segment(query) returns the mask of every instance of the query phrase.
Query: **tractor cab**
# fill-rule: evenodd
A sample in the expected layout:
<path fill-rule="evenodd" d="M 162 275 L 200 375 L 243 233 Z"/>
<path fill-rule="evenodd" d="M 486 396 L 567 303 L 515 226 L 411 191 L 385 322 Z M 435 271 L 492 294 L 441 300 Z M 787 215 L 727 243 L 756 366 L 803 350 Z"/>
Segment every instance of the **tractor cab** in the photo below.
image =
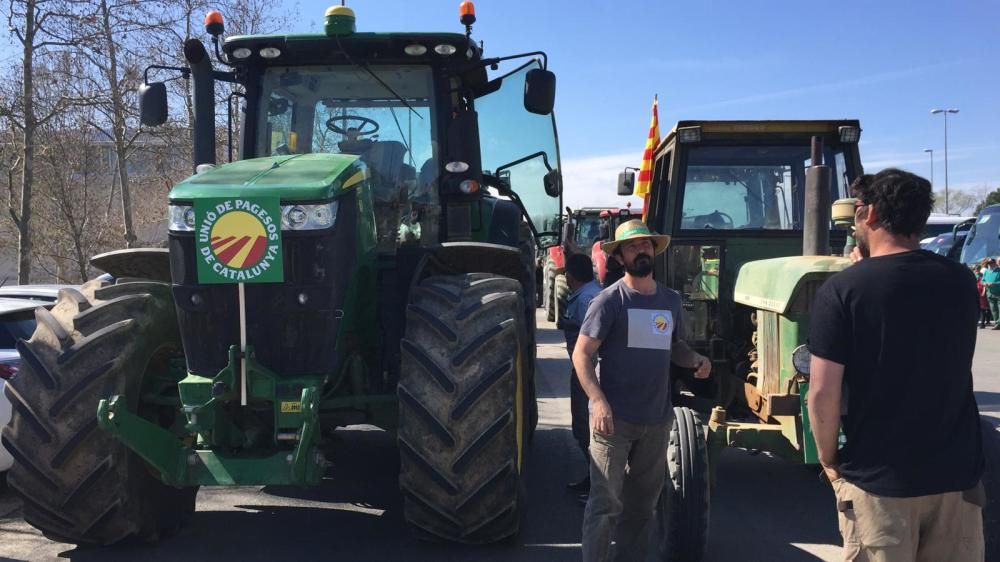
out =
<path fill-rule="evenodd" d="M 734 301 L 737 275 L 743 265 L 751 261 L 801 254 L 807 210 L 805 185 L 812 154 L 812 136 L 822 139 L 822 162 L 831 169 L 829 202 L 848 197 L 849 184 L 862 173 L 858 144 L 861 129 L 858 120 L 825 121 L 680 121 L 655 149 L 647 222 L 655 231 L 672 236 L 670 248 L 656 260 L 655 275 L 662 282 L 681 293 L 685 313 L 683 318 L 686 337 L 691 346 L 712 359 L 716 375 L 711 382 L 696 381 L 682 374 L 686 388 L 705 401 L 696 401 L 700 410 L 707 411 L 712 405 L 727 405 L 738 397 L 751 364 L 746 360 L 753 331 L 750 310 Z M 827 255 L 843 248 L 847 236 L 845 230 L 832 230 Z M 631 194 L 631 171 L 620 175 L 619 194 Z"/>

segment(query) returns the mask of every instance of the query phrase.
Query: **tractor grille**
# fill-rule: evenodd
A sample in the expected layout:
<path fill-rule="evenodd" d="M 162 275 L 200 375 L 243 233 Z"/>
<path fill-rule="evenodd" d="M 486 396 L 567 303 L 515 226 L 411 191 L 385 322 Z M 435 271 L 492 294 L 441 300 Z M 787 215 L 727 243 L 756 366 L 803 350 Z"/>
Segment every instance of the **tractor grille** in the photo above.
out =
<path fill-rule="evenodd" d="M 246 284 L 247 342 L 254 348 L 256 360 L 279 375 L 290 376 L 315 375 L 334 372 L 337 367 L 336 340 L 344 314 L 343 310 L 351 273 L 355 269 L 356 227 L 356 205 L 353 197 L 345 197 L 341 202 L 335 227 L 324 231 L 283 233 L 284 283 Z M 171 270 L 177 315 L 189 371 L 212 377 L 227 365 L 229 346 L 239 345 L 239 310 L 237 285 L 211 285 L 198 283 L 194 235 L 171 232 L 169 239 Z"/>
<path fill-rule="evenodd" d="M 780 348 L 778 314 L 769 311 L 758 310 L 758 334 L 757 347 L 759 359 L 758 382 L 758 390 L 762 396 L 780 393 L 780 359 L 779 354 Z"/>

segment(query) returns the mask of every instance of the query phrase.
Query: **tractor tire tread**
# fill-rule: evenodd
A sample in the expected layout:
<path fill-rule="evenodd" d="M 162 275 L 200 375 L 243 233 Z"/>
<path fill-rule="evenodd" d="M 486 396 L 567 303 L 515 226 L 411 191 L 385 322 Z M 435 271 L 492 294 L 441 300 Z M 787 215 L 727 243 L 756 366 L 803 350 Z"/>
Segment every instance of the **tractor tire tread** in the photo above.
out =
<path fill-rule="evenodd" d="M 522 287 L 518 281 L 490 274 L 468 274 L 428 277 L 420 284 L 421 288 L 435 287 L 458 298 L 449 301 L 419 290 L 412 292 L 410 306 L 423 309 L 449 328 L 445 333 L 426 322 L 408 322 L 402 345 L 403 366 L 398 391 L 401 403 L 398 438 L 401 454 L 400 486 L 404 494 L 404 517 L 420 536 L 465 543 L 492 543 L 516 534 L 520 525 L 521 501 L 515 402 L 518 370 L 511 358 L 526 353 L 527 328 L 523 319 Z M 460 319 L 459 315 L 477 305 L 481 308 Z M 453 342 L 441 334 L 450 332 L 458 336 Z M 429 362 L 441 370 L 436 374 L 426 366 Z M 445 378 L 453 384 L 447 388 L 439 382 Z"/>
<path fill-rule="evenodd" d="M 97 283 L 61 291 L 47 318 L 43 313 L 33 336 L 18 346 L 24 359 L 19 376 L 4 387 L 17 405 L 10 424 L 2 430 L 3 440 L 17 460 L 9 475 L 10 487 L 24 499 L 24 519 L 55 540 L 79 544 L 112 544 L 131 537 L 151 541 L 192 515 L 197 488 L 172 488 L 158 481 L 146 464 L 108 433 L 98 430 L 95 413 L 99 399 L 119 394 L 131 405 L 137 403 L 142 375 L 150 359 L 165 349 L 181 349 L 173 304 L 167 284 L 143 282 L 122 284 L 95 290 Z M 93 329 L 77 330 L 77 318 Z"/>

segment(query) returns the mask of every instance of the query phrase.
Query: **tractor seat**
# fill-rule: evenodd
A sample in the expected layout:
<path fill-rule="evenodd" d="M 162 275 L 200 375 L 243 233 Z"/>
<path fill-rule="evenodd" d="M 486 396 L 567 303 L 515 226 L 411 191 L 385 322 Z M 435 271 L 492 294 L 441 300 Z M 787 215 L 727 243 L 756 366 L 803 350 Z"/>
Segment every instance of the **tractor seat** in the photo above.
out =
<path fill-rule="evenodd" d="M 378 247 L 381 252 L 389 252 L 395 249 L 400 219 L 406 204 L 409 184 L 415 183 L 416 175 L 414 168 L 404 163 L 406 148 L 404 144 L 398 141 L 377 141 L 361 156 L 361 160 L 367 165 L 371 173 L 371 184 L 373 189 Z"/>
<path fill-rule="evenodd" d="M 405 145 L 398 141 L 376 141 L 361 155 L 361 159 L 373 173 L 374 182 L 376 186 L 382 185 L 393 186 L 400 178 L 406 152 Z"/>

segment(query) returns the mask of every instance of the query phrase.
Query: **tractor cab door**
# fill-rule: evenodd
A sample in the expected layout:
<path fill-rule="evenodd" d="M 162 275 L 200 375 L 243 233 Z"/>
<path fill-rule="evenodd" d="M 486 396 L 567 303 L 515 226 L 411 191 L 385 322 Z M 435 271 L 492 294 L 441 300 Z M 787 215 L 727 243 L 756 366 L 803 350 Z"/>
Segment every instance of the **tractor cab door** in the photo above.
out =
<path fill-rule="evenodd" d="M 524 99 L 527 75 L 531 71 L 542 67 L 537 60 L 533 60 L 510 73 L 494 80 L 486 89 L 489 93 L 477 99 L 475 107 L 478 114 L 483 169 L 497 176 L 505 187 L 497 194 L 520 202 L 527 219 L 536 233 L 538 242 L 543 247 L 559 244 L 561 226 L 560 215 L 562 204 L 560 160 L 554 114 L 541 115 L 529 112 L 525 107 Z"/>

